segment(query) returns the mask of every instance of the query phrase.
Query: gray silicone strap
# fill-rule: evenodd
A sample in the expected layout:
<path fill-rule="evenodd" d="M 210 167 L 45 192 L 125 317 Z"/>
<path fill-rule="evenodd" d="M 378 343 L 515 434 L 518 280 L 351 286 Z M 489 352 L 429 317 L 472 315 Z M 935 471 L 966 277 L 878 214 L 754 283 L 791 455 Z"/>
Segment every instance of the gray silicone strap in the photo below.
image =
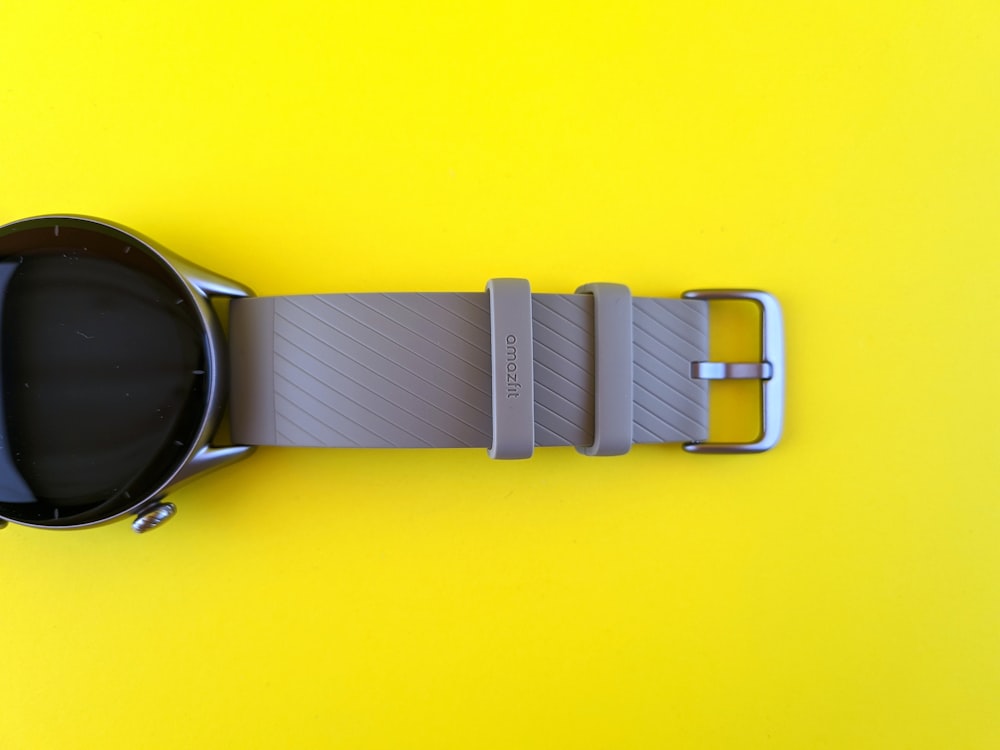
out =
<path fill-rule="evenodd" d="M 235 441 L 246 444 L 348 447 L 490 447 L 494 445 L 493 399 L 494 374 L 489 293 L 342 294 L 235 299 L 230 314 L 232 435 Z M 632 440 L 637 443 L 704 441 L 708 434 L 707 381 L 691 378 L 692 363 L 707 360 L 708 303 L 701 300 L 631 298 Z M 537 446 L 595 446 L 595 372 L 605 372 L 606 352 L 614 350 L 614 333 L 595 342 L 595 299 L 593 294 L 532 294 L 530 303 L 533 382 L 534 442 Z M 600 420 L 601 446 L 609 422 Z M 518 375 L 522 378 L 522 353 L 518 349 Z M 602 364 L 595 365 L 595 350 Z"/>

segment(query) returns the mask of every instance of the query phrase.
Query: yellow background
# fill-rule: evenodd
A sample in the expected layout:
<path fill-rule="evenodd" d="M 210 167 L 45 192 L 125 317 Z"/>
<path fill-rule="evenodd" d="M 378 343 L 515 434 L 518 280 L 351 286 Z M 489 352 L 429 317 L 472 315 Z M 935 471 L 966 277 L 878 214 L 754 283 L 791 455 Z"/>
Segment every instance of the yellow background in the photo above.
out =
<path fill-rule="evenodd" d="M 541 450 L 531 462 L 491 463 L 483 451 L 265 451 L 176 493 L 177 519 L 142 538 L 121 525 L 65 534 L 11 527 L 0 533 L 0 748 L 218 747 L 477 748 L 1000 748 L 1000 411 L 997 392 L 1000 259 L 1000 5 L 994 2 L 403 2 L 96 2 L 0 3 L 0 222 L 46 212 L 90 213 L 129 225 L 196 261 L 268 293 L 383 290 L 479 290 L 490 276 L 527 276 L 537 291 L 567 291 L 593 279 L 628 283 L 636 294 L 673 295 L 693 286 L 752 286 L 774 291 L 786 306 L 790 366 L 787 437 L 774 453 L 747 458 L 689 456 L 675 447 L 639 447 L 624 459 L 589 460 L 570 450 Z M 717 434 L 740 429 L 732 417 L 716 421 Z"/>

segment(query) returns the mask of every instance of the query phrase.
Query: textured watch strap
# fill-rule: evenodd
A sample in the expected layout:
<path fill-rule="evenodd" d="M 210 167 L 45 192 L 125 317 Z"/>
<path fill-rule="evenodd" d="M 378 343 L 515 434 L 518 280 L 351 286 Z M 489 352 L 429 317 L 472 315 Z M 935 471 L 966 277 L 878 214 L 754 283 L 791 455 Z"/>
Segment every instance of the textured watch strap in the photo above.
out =
<path fill-rule="evenodd" d="M 265 297 L 233 300 L 230 315 L 232 434 L 242 444 L 343 447 L 490 447 L 493 441 L 490 298 L 487 293 L 400 293 Z M 702 441 L 708 436 L 707 382 L 691 378 L 691 363 L 707 359 L 708 303 L 696 300 L 632 298 L 633 441 L 639 443 Z M 594 442 L 595 356 L 594 297 L 590 294 L 532 294 L 531 299 L 532 347 L 535 445 L 542 446 L 589 446 Z"/>

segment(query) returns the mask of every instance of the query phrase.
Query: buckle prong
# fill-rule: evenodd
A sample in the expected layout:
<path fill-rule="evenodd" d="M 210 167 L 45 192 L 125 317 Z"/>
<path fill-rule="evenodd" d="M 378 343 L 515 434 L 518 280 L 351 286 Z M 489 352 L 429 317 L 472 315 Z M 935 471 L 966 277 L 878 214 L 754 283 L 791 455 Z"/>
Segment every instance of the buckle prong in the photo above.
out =
<path fill-rule="evenodd" d="M 774 369 L 769 361 L 757 362 L 736 363 L 732 362 L 693 362 L 691 368 L 691 377 L 696 379 L 715 380 L 771 380 Z"/>
<path fill-rule="evenodd" d="M 783 318 L 780 305 L 773 295 L 759 290 L 712 289 L 687 291 L 683 295 L 684 299 L 749 301 L 759 305 L 761 313 L 761 362 L 692 362 L 691 373 L 692 378 L 711 380 L 753 379 L 761 381 L 761 430 L 757 439 L 747 443 L 690 442 L 683 445 L 687 452 L 715 454 L 757 453 L 769 450 L 779 441 L 783 429 L 785 390 L 785 351 Z"/>

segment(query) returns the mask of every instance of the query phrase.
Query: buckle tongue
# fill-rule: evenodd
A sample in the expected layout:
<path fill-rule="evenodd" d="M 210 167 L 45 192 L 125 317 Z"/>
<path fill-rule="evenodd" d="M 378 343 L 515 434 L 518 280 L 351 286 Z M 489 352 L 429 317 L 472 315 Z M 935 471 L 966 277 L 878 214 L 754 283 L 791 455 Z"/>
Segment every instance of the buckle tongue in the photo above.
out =
<path fill-rule="evenodd" d="M 692 362 L 691 373 L 692 378 L 711 380 L 738 379 L 755 379 L 761 381 L 761 430 L 757 440 L 745 443 L 690 442 L 683 445 L 686 451 L 696 453 L 720 454 L 764 452 L 774 447 L 781 437 L 784 417 L 785 385 L 785 351 L 783 318 L 780 305 L 774 296 L 763 291 L 731 289 L 690 290 L 683 294 L 684 299 L 749 301 L 759 305 L 761 313 L 761 361 L 748 363 L 714 362 Z"/>

